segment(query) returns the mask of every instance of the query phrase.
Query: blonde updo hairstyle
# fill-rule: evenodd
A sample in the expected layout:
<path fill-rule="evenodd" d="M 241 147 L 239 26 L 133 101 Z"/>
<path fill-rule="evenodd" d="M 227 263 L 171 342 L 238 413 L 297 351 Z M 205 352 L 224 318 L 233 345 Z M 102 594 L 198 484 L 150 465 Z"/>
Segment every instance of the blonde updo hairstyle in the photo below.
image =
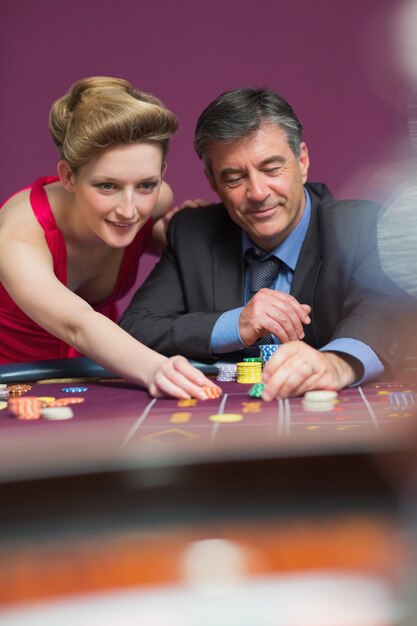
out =
<path fill-rule="evenodd" d="M 66 161 L 74 174 L 100 152 L 114 145 L 138 142 L 158 144 L 161 148 L 163 160 L 166 156 L 170 137 L 176 132 L 178 125 L 176 117 L 155 97 L 147 93 L 137 90 L 126 80 L 109 77 L 92 77 L 79 80 L 73 85 L 68 93 L 54 102 L 49 115 L 49 125 L 52 137 L 60 153 L 60 158 Z"/>

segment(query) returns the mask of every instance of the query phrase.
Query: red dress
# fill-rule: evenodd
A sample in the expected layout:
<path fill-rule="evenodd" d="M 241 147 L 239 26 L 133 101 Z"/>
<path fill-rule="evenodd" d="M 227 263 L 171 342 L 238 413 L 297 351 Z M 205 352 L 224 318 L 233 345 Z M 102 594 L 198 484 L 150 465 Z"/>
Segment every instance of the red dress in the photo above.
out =
<path fill-rule="evenodd" d="M 28 317 L 14 302 L 0 282 L 0 363 L 28 362 L 37 360 L 74 357 L 82 356 L 75 349 L 47 332 Z M 45 191 L 44 186 L 59 179 L 55 177 L 44 177 L 37 180 L 31 188 L 30 199 L 32 209 L 45 234 L 45 238 L 53 259 L 54 273 L 63 284 L 67 285 L 67 269 L 66 246 L 62 233 L 58 229 Z M 90 304 L 94 309 L 114 321 L 118 318 L 116 302 L 124 296 L 133 285 L 136 279 L 139 261 L 145 246 L 151 235 L 152 220 L 148 220 L 132 242 L 125 250 L 117 281 L 111 294 L 105 301 L 99 304 Z"/>

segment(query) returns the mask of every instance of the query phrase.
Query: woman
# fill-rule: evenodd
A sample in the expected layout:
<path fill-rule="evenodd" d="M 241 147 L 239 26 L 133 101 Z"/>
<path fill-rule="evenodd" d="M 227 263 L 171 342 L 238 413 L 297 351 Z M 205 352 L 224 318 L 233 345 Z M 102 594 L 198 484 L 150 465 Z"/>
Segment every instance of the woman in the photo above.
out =
<path fill-rule="evenodd" d="M 59 151 L 58 178 L 42 178 L 7 201 L 0 211 L 0 363 L 71 357 L 85 355 L 116 374 L 137 384 L 146 385 L 153 396 L 170 395 L 182 398 L 191 396 L 203 399 L 207 396 L 200 386 L 213 384 L 182 357 L 165 358 L 139 343 L 117 326 L 116 300 L 120 299 L 134 283 L 139 258 L 152 238 L 153 218 L 161 216 L 171 203 L 170 188 L 162 183 L 169 140 L 177 128 L 176 117 L 153 96 L 136 90 L 126 81 L 114 78 L 96 77 L 78 81 L 68 93 L 54 103 L 50 113 L 50 131 Z"/>

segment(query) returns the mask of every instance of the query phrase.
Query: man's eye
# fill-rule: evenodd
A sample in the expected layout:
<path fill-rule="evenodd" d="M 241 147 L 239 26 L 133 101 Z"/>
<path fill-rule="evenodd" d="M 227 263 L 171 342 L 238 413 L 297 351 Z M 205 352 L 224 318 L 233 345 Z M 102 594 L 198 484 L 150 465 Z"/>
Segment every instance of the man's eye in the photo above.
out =
<path fill-rule="evenodd" d="M 265 173 L 268 174 L 277 174 L 279 172 L 280 168 L 279 167 L 275 167 L 273 168 L 269 168 L 264 170 Z"/>
<path fill-rule="evenodd" d="M 227 184 L 231 186 L 235 186 L 235 185 L 239 184 L 242 179 L 242 177 L 234 177 L 236 178 L 231 178 L 227 180 Z"/>
<path fill-rule="evenodd" d="M 112 190 L 114 187 L 115 186 L 111 183 L 102 183 L 97 185 L 98 188 L 106 191 L 108 190 Z"/>

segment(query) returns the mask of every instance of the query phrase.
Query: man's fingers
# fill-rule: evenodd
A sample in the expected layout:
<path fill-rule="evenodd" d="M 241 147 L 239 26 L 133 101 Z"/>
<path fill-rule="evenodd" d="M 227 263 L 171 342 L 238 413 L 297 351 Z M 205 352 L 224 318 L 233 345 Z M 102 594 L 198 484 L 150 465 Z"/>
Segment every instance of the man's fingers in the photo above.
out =
<path fill-rule="evenodd" d="M 282 366 L 272 373 L 267 379 L 265 386 L 263 397 L 266 400 L 271 400 L 274 398 L 285 398 L 292 395 L 296 395 L 297 391 L 307 385 L 310 378 L 314 377 L 316 373 L 313 364 L 307 361 L 303 361 L 293 357 Z"/>
<path fill-rule="evenodd" d="M 302 342 L 291 342 L 281 347 L 268 362 L 263 373 L 263 379 L 265 386 L 263 398 L 268 401 L 277 398 L 284 398 L 304 393 L 308 390 L 319 388 L 324 388 L 329 385 L 330 377 L 327 367 L 328 361 L 323 354 Z"/>
<path fill-rule="evenodd" d="M 249 345 L 253 343 L 258 339 L 270 333 L 274 335 L 283 343 L 305 338 L 303 323 L 310 323 L 310 318 L 308 314 L 309 306 L 305 304 L 306 308 L 302 307 L 293 296 L 268 289 L 261 289 L 249 302 L 242 311 L 240 333 L 243 340 Z"/>
<path fill-rule="evenodd" d="M 284 312 L 276 307 L 271 310 L 268 310 L 268 331 L 275 335 L 283 344 L 289 341 L 294 341 L 303 339 L 305 335 L 303 326 L 297 317 L 290 313 Z"/>
<path fill-rule="evenodd" d="M 239 329 L 241 338 L 247 345 L 251 345 L 260 338 L 270 333 L 274 335 L 283 343 L 303 339 L 305 335 L 303 325 L 310 323 L 309 312 L 311 308 L 307 305 L 300 305 L 294 297 L 283 293 L 268 289 L 261 289 L 248 303 L 243 309 L 239 322 Z"/>
<path fill-rule="evenodd" d="M 296 298 L 289 294 L 269 289 L 259 291 L 265 291 L 270 298 L 272 303 L 284 310 L 290 315 L 290 312 L 298 318 L 303 324 L 307 324 L 311 322 L 309 315 L 311 311 L 311 306 L 304 304 L 300 304 Z"/>
<path fill-rule="evenodd" d="M 290 342 L 282 346 L 268 362 L 263 372 L 263 380 L 265 387 L 263 397 L 266 401 L 275 398 L 284 398 L 303 394 L 307 391 L 315 389 L 330 389 L 339 390 L 355 381 L 355 372 L 348 359 L 330 352 L 321 352 L 302 342 Z"/>

